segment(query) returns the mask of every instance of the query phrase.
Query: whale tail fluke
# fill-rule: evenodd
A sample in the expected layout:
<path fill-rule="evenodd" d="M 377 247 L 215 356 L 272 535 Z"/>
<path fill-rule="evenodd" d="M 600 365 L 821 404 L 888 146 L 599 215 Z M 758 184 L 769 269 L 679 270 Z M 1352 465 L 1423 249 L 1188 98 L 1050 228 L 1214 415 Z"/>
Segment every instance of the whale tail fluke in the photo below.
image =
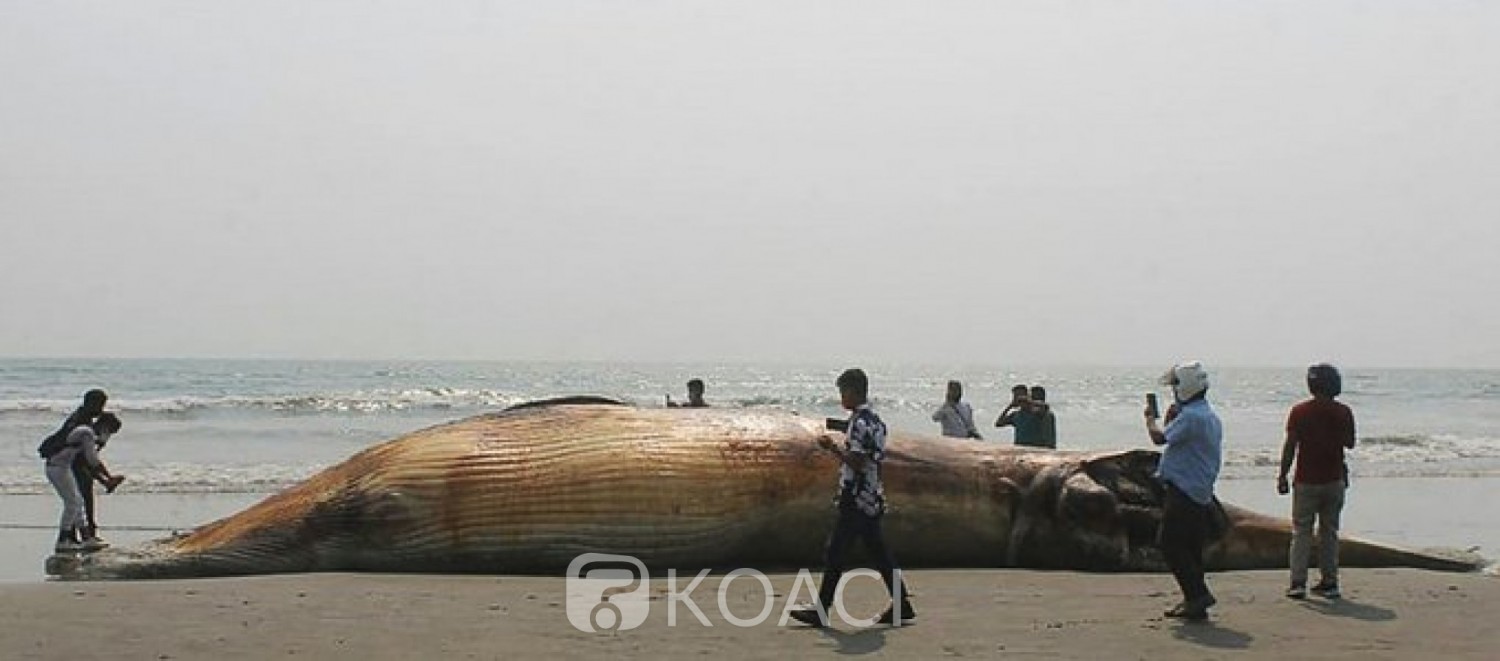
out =
<path fill-rule="evenodd" d="M 1283 518 L 1272 517 L 1225 504 L 1232 526 L 1222 539 L 1207 550 L 1206 559 L 1211 568 L 1251 568 L 1274 569 L 1289 567 L 1289 549 L 1292 533 L 1290 522 Z M 1431 549 L 1413 550 L 1357 538 L 1341 536 L 1339 546 L 1339 563 L 1341 567 L 1377 568 L 1384 567 L 1400 567 L 1449 572 L 1472 572 L 1482 570 L 1489 562 L 1474 552 L 1455 549 Z M 1314 538 L 1312 557 L 1316 563 L 1317 542 Z"/>

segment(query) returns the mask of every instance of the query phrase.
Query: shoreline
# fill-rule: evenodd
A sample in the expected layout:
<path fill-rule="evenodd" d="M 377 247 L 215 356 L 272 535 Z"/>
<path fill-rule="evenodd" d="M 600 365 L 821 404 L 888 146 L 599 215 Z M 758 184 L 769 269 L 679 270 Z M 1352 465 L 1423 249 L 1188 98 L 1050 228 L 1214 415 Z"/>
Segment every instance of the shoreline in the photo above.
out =
<path fill-rule="evenodd" d="M 772 615 L 755 627 L 731 625 L 716 603 L 723 576 L 710 576 L 688 594 L 712 626 L 704 626 L 680 603 L 672 627 L 665 579 L 649 581 L 649 613 L 638 629 L 585 633 L 568 622 L 563 578 L 360 574 L 326 574 L 131 582 L 56 582 L 0 586 L 0 647 L 19 658 L 114 656 L 124 658 L 258 658 L 312 655 L 316 658 L 397 659 L 433 654 L 456 658 L 573 657 L 698 658 L 713 654 L 760 658 L 877 654 L 905 657 L 1040 655 L 1065 658 L 1097 658 L 1102 655 L 1160 659 L 1198 659 L 1246 652 L 1290 658 L 1491 658 L 1500 645 L 1500 633 L 1487 616 L 1500 601 L 1500 578 L 1478 574 L 1446 574 L 1404 569 L 1353 569 L 1342 572 L 1346 599 L 1293 601 L 1281 597 L 1285 571 L 1249 571 L 1212 574 L 1209 583 L 1221 602 L 1208 623 L 1181 623 L 1160 615 L 1177 597 L 1172 578 L 1163 574 L 1092 574 L 1019 570 L 914 570 L 908 574 L 919 616 L 914 626 L 860 628 L 841 623 L 826 631 L 776 624 L 797 578 L 790 574 L 771 575 Z M 736 618 L 752 619 L 768 600 L 758 581 L 741 578 L 724 587 L 725 603 Z M 875 581 L 858 581 L 850 585 L 849 609 L 858 617 L 871 617 L 886 603 Z"/>

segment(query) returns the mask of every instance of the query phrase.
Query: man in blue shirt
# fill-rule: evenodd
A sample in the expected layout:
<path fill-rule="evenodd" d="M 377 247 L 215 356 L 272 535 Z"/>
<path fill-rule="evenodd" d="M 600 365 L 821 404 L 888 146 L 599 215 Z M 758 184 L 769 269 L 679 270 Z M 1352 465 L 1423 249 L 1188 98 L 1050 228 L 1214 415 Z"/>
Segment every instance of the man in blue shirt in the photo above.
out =
<path fill-rule="evenodd" d="M 1222 427 L 1219 419 L 1207 402 L 1208 376 L 1200 362 L 1194 361 L 1177 365 L 1162 377 L 1161 384 L 1171 386 L 1176 400 L 1167 412 L 1165 430 L 1160 428 L 1152 410 L 1146 413 L 1147 431 L 1155 445 L 1164 445 L 1157 475 L 1164 485 L 1163 514 L 1159 537 L 1161 551 L 1183 594 L 1183 601 L 1165 613 L 1167 617 L 1200 620 L 1208 618 L 1207 609 L 1217 603 L 1206 584 L 1203 556 L 1214 500 L 1213 488 L 1221 467 Z"/>

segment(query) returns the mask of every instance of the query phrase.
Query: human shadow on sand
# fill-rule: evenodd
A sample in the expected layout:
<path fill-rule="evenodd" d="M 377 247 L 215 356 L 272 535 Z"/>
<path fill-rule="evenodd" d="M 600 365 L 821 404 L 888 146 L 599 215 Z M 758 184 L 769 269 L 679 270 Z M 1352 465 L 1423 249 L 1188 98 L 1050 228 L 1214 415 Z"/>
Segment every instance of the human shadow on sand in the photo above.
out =
<path fill-rule="evenodd" d="M 1246 633 L 1224 627 L 1210 620 L 1198 622 L 1180 622 L 1173 629 L 1173 635 L 1178 639 L 1183 640 L 1207 647 L 1219 649 L 1247 649 L 1253 641 L 1254 637 Z"/>
<path fill-rule="evenodd" d="M 1347 599 L 1338 599 L 1325 601 L 1317 600 L 1307 600 L 1302 603 L 1303 607 L 1321 614 L 1355 619 L 1372 622 L 1381 622 L 1397 619 L 1397 612 L 1383 607 L 1351 601 Z"/>
<path fill-rule="evenodd" d="M 889 629 L 884 627 L 861 629 L 847 632 L 829 627 L 819 630 L 824 637 L 832 639 L 838 646 L 834 653 L 846 655 L 864 655 L 879 651 L 885 646 L 885 635 Z"/>

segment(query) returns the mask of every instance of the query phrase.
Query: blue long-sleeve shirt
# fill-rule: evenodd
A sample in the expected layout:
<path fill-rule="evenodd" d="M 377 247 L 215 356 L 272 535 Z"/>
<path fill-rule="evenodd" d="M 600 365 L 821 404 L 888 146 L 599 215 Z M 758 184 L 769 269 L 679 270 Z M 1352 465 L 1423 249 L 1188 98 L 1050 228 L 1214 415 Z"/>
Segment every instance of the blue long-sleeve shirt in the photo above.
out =
<path fill-rule="evenodd" d="M 1160 479 L 1173 485 L 1199 504 L 1207 504 L 1213 499 L 1213 488 L 1221 467 L 1222 455 L 1222 424 L 1205 399 L 1199 398 L 1181 405 L 1179 414 L 1165 427 L 1166 444 L 1163 450 L 1157 474 Z"/>

